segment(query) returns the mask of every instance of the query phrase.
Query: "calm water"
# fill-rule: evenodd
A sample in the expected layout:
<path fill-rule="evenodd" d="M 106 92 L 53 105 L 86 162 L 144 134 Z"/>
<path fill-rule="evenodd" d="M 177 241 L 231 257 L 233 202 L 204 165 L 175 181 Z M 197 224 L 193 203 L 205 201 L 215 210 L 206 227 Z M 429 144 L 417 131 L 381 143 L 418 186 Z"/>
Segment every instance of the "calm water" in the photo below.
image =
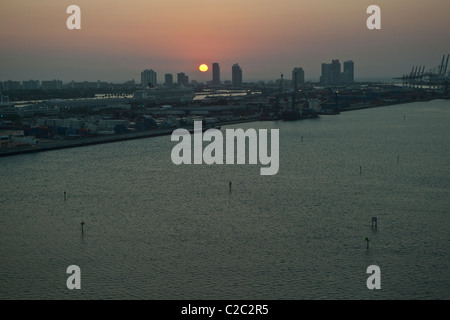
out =
<path fill-rule="evenodd" d="M 450 299 L 450 220 L 449 216 L 450 182 L 450 101 L 434 101 L 350 112 L 298 122 L 258 122 L 222 127 L 222 131 L 227 128 L 280 128 L 280 170 L 276 176 L 260 176 L 260 165 L 174 165 L 169 156 L 174 145 L 169 136 L 1 158 L 0 235 L 0 299 Z M 81 290 L 68 290 L 66 268 L 73 263 L 81 268 Z M 381 268 L 381 290 L 368 290 L 366 268 L 373 263 Z M 378 216 L 378 231 L 371 230 L 371 216 Z M 370 237 L 370 250 L 366 249 L 365 237 Z M 81 221 L 86 223 L 81 237 Z"/>

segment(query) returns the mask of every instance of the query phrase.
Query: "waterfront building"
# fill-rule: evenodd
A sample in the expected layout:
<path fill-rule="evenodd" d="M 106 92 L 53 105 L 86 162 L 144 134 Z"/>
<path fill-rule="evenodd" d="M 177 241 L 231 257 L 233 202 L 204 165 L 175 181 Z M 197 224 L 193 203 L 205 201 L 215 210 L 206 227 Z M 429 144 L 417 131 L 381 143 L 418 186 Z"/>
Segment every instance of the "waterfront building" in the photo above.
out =
<path fill-rule="evenodd" d="M 189 86 L 189 77 L 182 72 L 178 73 L 177 74 L 177 84 L 180 86 Z"/>
<path fill-rule="evenodd" d="M 336 85 L 341 83 L 341 65 L 338 59 L 334 59 L 331 64 L 323 63 L 322 66 L 322 73 L 320 79 L 320 83 L 324 85 Z"/>
<path fill-rule="evenodd" d="M 353 83 L 354 81 L 354 62 L 350 60 L 344 62 L 343 67 L 344 69 L 342 75 L 342 82 L 349 83 Z"/>
<path fill-rule="evenodd" d="M 218 63 L 213 63 L 212 66 L 213 72 L 212 76 L 213 76 L 212 80 L 212 84 L 215 85 L 220 85 L 220 67 Z"/>
<path fill-rule="evenodd" d="M 173 85 L 173 75 L 171 74 L 165 74 L 165 80 L 164 85 L 167 87 L 172 87 Z"/>
<path fill-rule="evenodd" d="M 242 86 L 242 70 L 238 63 L 237 63 L 232 66 L 232 84 L 233 88 L 241 88 Z"/>
<path fill-rule="evenodd" d="M 144 88 L 150 87 L 149 88 L 158 86 L 157 85 L 157 73 L 153 70 L 151 69 L 147 69 L 141 72 L 141 86 Z"/>
<path fill-rule="evenodd" d="M 299 84 L 303 84 L 305 81 L 304 71 L 303 68 L 299 67 L 297 67 L 293 69 L 292 74 L 292 87 L 298 87 Z"/>
<path fill-rule="evenodd" d="M 338 59 L 334 59 L 336 60 L 332 60 L 331 67 L 331 83 L 329 84 L 340 84 L 341 80 L 341 64 Z"/>
<path fill-rule="evenodd" d="M 331 66 L 331 65 L 326 63 L 322 63 L 321 68 L 320 84 L 325 85 L 329 83 L 330 70 Z"/>

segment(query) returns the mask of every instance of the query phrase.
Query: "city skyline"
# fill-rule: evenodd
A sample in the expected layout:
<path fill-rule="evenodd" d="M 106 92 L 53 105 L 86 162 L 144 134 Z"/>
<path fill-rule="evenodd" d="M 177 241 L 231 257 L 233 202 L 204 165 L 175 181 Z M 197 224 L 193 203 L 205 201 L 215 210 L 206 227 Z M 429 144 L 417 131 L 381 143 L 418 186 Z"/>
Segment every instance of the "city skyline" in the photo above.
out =
<path fill-rule="evenodd" d="M 221 80 L 232 80 L 231 67 L 237 62 L 246 69 L 243 81 L 274 80 L 282 73 L 288 76 L 297 65 L 305 70 L 305 81 L 320 81 L 322 62 L 338 58 L 353 60 L 356 64 L 355 81 L 373 78 L 386 78 L 397 77 L 409 72 L 414 65 L 425 65 L 427 70 L 439 65 L 442 55 L 448 53 L 450 36 L 443 27 L 447 24 L 448 1 L 444 0 L 430 0 L 426 5 L 420 0 L 396 1 L 379 0 L 375 2 L 350 0 L 338 4 L 330 0 L 312 1 L 283 0 L 276 2 L 266 0 L 256 1 L 250 0 L 219 3 L 201 0 L 189 1 L 174 0 L 169 3 L 158 0 L 148 2 L 136 0 L 115 2 L 100 0 L 94 3 L 84 0 L 76 1 L 81 10 L 81 30 L 68 30 L 66 26 L 68 1 L 43 0 L 39 2 L 25 0 L 18 2 L 5 2 L 0 5 L 0 38 L 2 45 L 0 56 L 0 81 L 37 79 L 42 80 L 60 79 L 64 82 L 77 81 L 98 81 L 123 82 L 131 79 L 140 80 L 140 71 L 151 67 L 160 74 L 184 72 L 190 79 L 205 82 L 212 80 L 212 63 L 219 62 L 221 69 Z M 366 28 L 367 6 L 375 4 L 381 8 L 381 30 L 370 30 Z M 205 62 L 211 69 L 202 74 L 197 67 Z"/>
<path fill-rule="evenodd" d="M 145 88 L 150 88 L 162 86 L 169 87 L 184 85 L 182 86 L 198 85 L 202 84 L 216 86 L 229 85 L 236 89 L 240 88 L 244 84 L 254 84 L 256 81 L 243 81 L 242 69 L 238 62 L 232 65 L 232 80 L 227 79 L 222 82 L 220 79 L 220 66 L 218 62 L 213 62 L 210 73 L 211 79 L 205 82 L 200 82 L 193 78 L 189 83 L 189 76 L 182 72 L 176 74 L 177 78 L 176 85 L 173 81 L 173 73 L 168 73 L 164 74 L 164 80 L 158 81 L 158 72 L 152 69 L 146 69 L 140 72 L 140 82 L 137 83 L 138 87 Z M 58 79 L 48 80 L 42 80 L 31 79 L 27 80 L 14 80 L 0 81 L 0 90 L 8 91 L 18 89 L 61 89 L 64 87 L 73 87 L 85 84 L 85 88 L 95 85 L 99 88 L 105 85 L 112 84 L 115 82 L 107 82 L 99 80 L 95 81 L 73 81 L 64 82 Z M 343 70 L 341 70 L 341 64 L 338 59 L 333 59 L 332 64 L 322 63 L 322 73 L 319 83 L 327 85 L 334 85 L 349 84 L 354 82 L 354 62 L 351 60 L 345 61 Z M 291 85 L 299 85 L 305 83 L 305 73 L 302 67 L 294 67 L 291 73 L 292 78 L 286 77 L 282 74 L 279 76 L 291 82 Z M 326 75 L 332 70 L 325 71 L 324 66 L 332 67 L 337 62 L 337 68 L 338 78 L 331 81 L 323 80 L 324 77 L 329 78 L 335 78 L 336 76 Z M 124 83 L 114 83 L 117 84 L 136 84 L 135 79 L 129 80 Z M 278 82 L 280 78 L 267 81 L 267 84 Z M 266 81 L 259 80 L 258 83 L 266 83 Z"/>

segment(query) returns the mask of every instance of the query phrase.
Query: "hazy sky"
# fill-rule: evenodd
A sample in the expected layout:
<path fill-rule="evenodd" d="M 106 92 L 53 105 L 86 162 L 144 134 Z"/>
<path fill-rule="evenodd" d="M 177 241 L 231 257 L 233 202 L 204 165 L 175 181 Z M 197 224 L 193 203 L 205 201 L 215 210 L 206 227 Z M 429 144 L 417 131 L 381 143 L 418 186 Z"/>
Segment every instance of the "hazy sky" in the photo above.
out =
<path fill-rule="evenodd" d="M 142 69 L 154 69 L 158 74 L 158 82 L 162 82 L 166 73 L 184 72 L 192 79 L 203 81 L 212 79 L 211 73 L 201 74 L 198 70 L 199 64 L 218 62 L 221 68 L 221 80 L 231 79 L 231 65 L 238 62 L 243 70 L 243 80 L 277 79 L 282 72 L 290 79 L 293 67 L 304 67 L 306 79 L 317 80 L 320 75 L 322 62 L 354 60 L 355 64 L 355 78 L 400 76 L 411 71 L 413 65 L 425 65 L 427 70 L 440 64 L 443 55 L 450 53 L 450 0 L 258 0 L 0 0 L 0 81 L 33 79 L 40 80 L 60 79 L 64 82 L 85 80 L 94 81 L 98 80 L 120 82 L 134 78 L 139 83 Z M 67 30 L 67 6 L 77 4 L 81 9 L 81 30 Z M 381 8 L 381 30 L 367 30 L 367 7 L 374 4 Z"/>

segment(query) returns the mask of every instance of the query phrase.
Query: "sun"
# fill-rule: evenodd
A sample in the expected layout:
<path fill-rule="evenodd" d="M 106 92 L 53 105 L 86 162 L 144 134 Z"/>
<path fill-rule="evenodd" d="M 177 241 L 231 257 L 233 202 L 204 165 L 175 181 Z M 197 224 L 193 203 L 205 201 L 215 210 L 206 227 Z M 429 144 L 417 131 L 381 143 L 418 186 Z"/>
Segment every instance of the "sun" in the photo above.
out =
<path fill-rule="evenodd" d="M 199 70 L 202 72 L 206 72 L 208 70 L 208 66 L 206 64 L 202 64 L 199 66 Z"/>

